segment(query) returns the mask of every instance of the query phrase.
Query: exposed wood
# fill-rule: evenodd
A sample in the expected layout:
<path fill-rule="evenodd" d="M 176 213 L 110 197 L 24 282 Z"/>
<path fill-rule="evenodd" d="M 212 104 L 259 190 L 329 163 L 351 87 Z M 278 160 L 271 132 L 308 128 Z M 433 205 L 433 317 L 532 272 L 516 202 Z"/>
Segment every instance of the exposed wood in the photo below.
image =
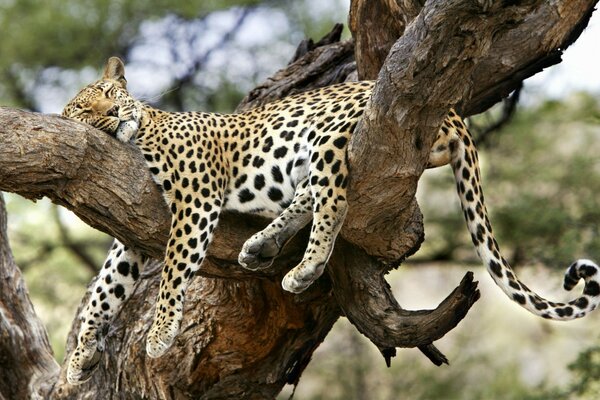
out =
<path fill-rule="evenodd" d="M 324 281 L 308 296 L 298 297 L 282 292 L 278 281 L 248 278 L 243 281 L 232 281 L 227 279 L 198 277 L 186 292 L 185 314 L 180 335 L 167 356 L 154 360 L 148 359 L 145 353 L 145 337 L 150 327 L 161 267 L 159 263 L 154 263 L 147 268 L 139 285 L 110 330 L 104 357 L 89 382 L 77 387 L 69 386 L 62 377 L 52 393 L 53 397 L 59 399 L 93 393 L 96 398 L 137 398 L 143 394 L 148 398 L 273 398 L 286 383 L 294 383 L 315 349 L 322 341 L 339 315 L 337 304 L 329 294 L 328 283 Z M 71 351 L 75 345 L 74 336 L 70 335 L 67 351 Z M 219 267 L 211 260 L 207 260 L 211 268 Z M 72 328 L 79 328 L 76 322 Z"/>
<path fill-rule="evenodd" d="M 339 239 L 329 265 L 329 274 L 333 282 L 333 292 L 346 317 L 367 337 L 380 349 L 400 347 L 415 347 L 426 346 L 443 336 L 460 322 L 474 303 L 479 299 L 480 293 L 477 289 L 477 282 L 473 282 L 472 272 L 467 273 L 456 289 L 434 310 L 406 311 L 398 304 L 385 280 L 383 271 L 377 261 L 355 246 L 350 245 Z M 424 349 L 420 349 L 437 364 L 438 355 L 430 353 Z"/>
<path fill-rule="evenodd" d="M 502 31 L 494 30 L 490 51 L 483 56 L 470 77 L 463 76 L 463 80 L 470 80 L 472 89 L 470 94 L 458 103 L 457 108 L 464 117 L 470 116 L 484 111 L 519 87 L 522 81 L 548 67 L 560 62 L 563 51 L 576 40 L 587 25 L 596 4 L 597 0 L 563 0 L 555 2 L 497 2 L 491 7 L 480 13 L 481 18 L 495 18 L 497 12 L 503 9 L 514 11 L 515 19 L 505 21 L 510 29 Z M 425 2 L 421 0 L 352 0 L 349 21 L 349 26 L 356 43 L 355 49 L 359 78 L 364 79 L 376 79 L 388 53 L 396 41 L 421 10 Z"/>
<path fill-rule="evenodd" d="M 372 80 L 376 79 L 383 64 L 392 46 L 403 33 L 406 27 L 419 13 L 423 5 L 424 0 L 352 0 L 351 3 L 348 23 L 355 42 L 355 55 L 358 67 L 358 77 L 362 80 L 368 79 Z"/>
<path fill-rule="evenodd" d="M 482 7 L 477 2 L 465 0 L 428 1 L 392 48 L 380 72 L 370 108 L 351 141 L 349 155 L 352 171 L 349 193 L 350 210 L 342 233 L 347 240 L 361 246 L 367 253 L 393 263 L 418 244 L 422 222 L 414 197 L 418 181 L 426 164 L 429 150 L 438 128 L 449 109 L 459 107 L 468 113 L 481 109 L 477 104 L 498 100 L 521 82 L 513 77 L 537 72 L 580 32 L 587 22 L 596 0 L 523 1 L 519 2 L 495 2 L 491 9 Z"/>

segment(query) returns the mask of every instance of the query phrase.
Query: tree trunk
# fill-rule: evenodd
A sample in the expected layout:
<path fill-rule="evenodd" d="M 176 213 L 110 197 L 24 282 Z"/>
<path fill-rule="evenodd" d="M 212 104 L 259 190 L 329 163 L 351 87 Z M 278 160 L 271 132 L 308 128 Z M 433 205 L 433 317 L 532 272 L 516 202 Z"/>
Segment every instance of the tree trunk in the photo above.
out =
<path fill-rule="evenodd" d="M 154 261 L 148 264 L 134 293 L 109 330 L 106 350 L 89 383 L 71 387 L 49 358 L 50 348 L 30 307 L 30 317 L 15 320 L 5 309 L 27 309 L 28 300 L 21 289 L 13 284 L 0 290 L 0 360 L 13 360 L 10 374 L 0 372 L 0 397 L 25 399 L 35 393 L 52 398 L 219 398 L 254 399 L 273 398 L 286 383 L 296 383 L 313 353 L 340 315 L 344 315 L 381 350 L 388 362 L 397 347 L 418 347 L 438 365 L 446 359 L 430 344 L 452 329 L 465 315 L 479 294 L 469 274 L 436 310 L 412 312 L 400 309 L 382 276 L 419 247 L 423 237 L 422 218 L 413 196 L 437 128 L 450 106 L 472 111 L 505 95 L 511 84 L 538 70 L 575 39 L 589 17 L 595 1 L 543 1 L 501 2 L 490 7 L 471 0 L 451 0 L 424 4 L 397 1 L 400 7 L 388 15 L 383 12 L 394 4 L 380 0 L 375 13 L 365 13 L 367 1 L 356 0 L 352 5 L 358 68 L 369 59 L 368 46 L 375 42 L 382 49 L 395 38 L 373 36 L 365 43 L 358 36 L 369 34 L 360 21 L 382 17 L 398 22 L 399 38 L 382 67 L 371 106 L 352 140 L 349 155 L 351 163 L 350 212 L 324 276 L 302 295 L 291 295 L 280 288 L 281 277 L 300 260 L 306 243 L 306 232 L 302 232 L 289 244 L 270 270 L 255 274 L 236 265 L 237 254 L 246 238 L 266 225 L 262 219 L 226 214 L 221 221 L 207 259 L 186 294 L 185 313 L 180 334 L 168 356 L 153 360 L 146 357 L 144 345 L 158 288 L 160 264 Z M 0 108 L 0 190 L 12 191 L 33 199 L 46 196 L 76 212 L 83 220 L 160 260 L 166 241 L 170 216 L 137 150 L 87 126 L 58 117 Z M 342 81 L 355 75 L 352 41 L 339 42 L 339 27 L 319 43 L 302 42 L 291 64 L 251 92 L 238 109 L 246 109 L 298 91 Z M 0 223 L 1 277 L 17 274 L 6 243 L 5 226 Z M 4 328 L 14 321 L 21 321 L 21 330 L 35 330 L 38 335 L 23 335 L 23 344 L 11 345 L 21 334 Z M 79 322 L 74 320 L 66 352 L 73 351 Z M 543 17 L 556 23 L 542 35 L 537 34 Z M 13 393 L 5 388 L 27 388 Z M 487 68 L 493 73 L 483 74 L 480 68 Z"/>
<path fill-rule="evenodd" d="M 26 286 L 20 271 L 14 261 L 8 241 L 7 234 L 7 218 L 3 197 L 0 192 L 0 399 L 39 399 L 49 392 L 57 378 L 60 368 L 54 359 L 45 328 L 33 309 Z"/>

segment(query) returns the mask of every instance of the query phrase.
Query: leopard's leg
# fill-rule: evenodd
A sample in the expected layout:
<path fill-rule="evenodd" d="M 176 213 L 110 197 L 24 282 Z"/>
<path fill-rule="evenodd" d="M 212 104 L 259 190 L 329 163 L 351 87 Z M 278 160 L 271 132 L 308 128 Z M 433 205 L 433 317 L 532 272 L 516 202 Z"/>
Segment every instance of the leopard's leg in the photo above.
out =
<path fill-rule="evenodd" d="M 432 146 L 427 164 L 427 168 L 434 168 L 449 164 L 451 160 L 453 148 L 456 146 L 459 139 L 455 129 L 450 124 L 449 120 L 447 118 L 443 123 Z"/>
<path fill-rule="evenodd" d="M 323 136 L 318 139 L 319 143 L 318 147 L 313 148 L 310 157 L 309 178 L 309 184 L 312 200 L 313 221 L 308 245 L 301 262 L 284 276 L 282 285 L 285 290 L 295 293 L 300 293 L 310 286 L 323 272 L 334 246 L 335 240 L 342 226 L 347 210 L 346 190 L 348 182 L 348 171 L 346 153 L 346 145 L 350 137 L 349 133 L 339 133 L 334 136 Z"/>
<path fill-rule="evenodd" d="M 252 270 L 258 270 L 266 268 L 272 264 L 273 260 L 280 252 L 286 243 L 301 229 L 312 219 L 312 200 L 307 177 L 297 184 L 293 200 L 285 210 L 263 230 L 255 234 L 245 242 L 239 255 L 238 262 L 245 268 Z"/>
<path fill-rule="evenodd" d="M 135 283 L 139 278 L 141 270 L 145 261 L 145 256 L 115 240 L 93 287 L 87 304 L 80 315 L 81 325 L 78 337 L 78 343 L 69 360 L 67 371 L 67 381 L 72 384 L 78 384 L 87 380 L 97 365 L 104 347 L 104 332 L 121 308 L 123 303 L 132 293 Z"/>
<path fill-rule="evenodd" d="M 311 157 L 310 180 L 310 186 L 313 210 L 313 224 L 309 243 L 302 262 L 285 276 L 282 284 L 285 289 L 291 292 L 298 293 L 304 290 L 321 275 L 332 251 L 335 240 L 344 220 L 347 209 L 346 190 L 348 174 L 345 151 L 350 134 L 343 134 L 337 143 L 344 143 L 343 146 L 321 144 L 316 154 Z M 451 159 L 451 151 L 458 137 L 452 128 L 445 122 L 439 131 L 429 157 L 428 168 L 444 165 L 449 163 Z"/>
<path fill-rule="evenodd" d="M 172 345 L 178 333 L 183 314 L 184 296 L 189 283 L 205 258 L 207 248 L 212 240 L 213 232 L 217 225 L 223 198 L 210 195 L 215 197 L 206 198 L 198 197 L 189 203 L 184 201 L 171 203 L 172 221 L 156 305 L 153 324 L 147 336 L 146 351 L 149 357 L 154 358 L 162 356 Z"/>

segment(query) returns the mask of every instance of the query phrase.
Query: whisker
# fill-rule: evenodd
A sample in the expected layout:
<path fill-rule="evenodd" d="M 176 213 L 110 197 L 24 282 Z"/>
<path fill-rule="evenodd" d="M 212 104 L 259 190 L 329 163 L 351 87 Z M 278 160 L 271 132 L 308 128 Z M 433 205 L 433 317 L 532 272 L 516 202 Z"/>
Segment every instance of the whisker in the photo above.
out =
<path fill-rule="evenodd" d="M 143 102 L 146 103 L 152 103 L 157 101 L 164 96 L 170 93 L 180 89 L 180 86 L 175 86 L 175 87 L 167 89 L 161 92 L 156 95 L 149 97 L 144 96 L 140 96 L 139 95 L 138 100 Z"/>

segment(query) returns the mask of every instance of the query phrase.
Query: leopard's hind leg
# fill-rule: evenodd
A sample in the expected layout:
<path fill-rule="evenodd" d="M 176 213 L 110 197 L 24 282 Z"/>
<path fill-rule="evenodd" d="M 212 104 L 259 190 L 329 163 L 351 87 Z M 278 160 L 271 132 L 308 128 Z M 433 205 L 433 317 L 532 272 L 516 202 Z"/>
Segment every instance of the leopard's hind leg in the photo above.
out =
<path fill-rule="evenodd" d="M 313 222 L 308 245 L 301 262 L 284 277 L 282 285 L 285 290 L 295 293 L 300 293 L 310 286 L 321 275 L 330 256 L 337 236 L 341 228 L 347 212 L 347 205 L 346 190 L 348 182 L 348 172 L 346 152 L 346 146 L 353 128 L 352 126 L 347 132 L 330 132 L 316 137 L 311 149 L 308 181 L 312 200 Z"/>
<path fill-rule="evenodd" d="M 296 233 L 310 222 L 312 215 L 312 200 L 307 177 L 297 185 L 293 200 L 285 210 L 263 230 L 255 234 L 245 242 L 238 258 L 238 262 L 244 267 L 251 270 L 258 270 L 266 268 L 272 264 L 274 257 L 276 257 L 284 246 Z"/>
<path fill-rule="evenodd" d="M 88 302 L 79 317 L 81 321 L 77 347 L 70 356 L 67 371 L 67 379 L 70 384 L 78 384 L 87 380 L 97 365 L 104 348 L 104 339 L 105 331 L 123 305 L 124 301 L 132 294 L 135 283 L 138 279 L 145 260 L 145 256 L 115 240 L 112 247 L 92 289 Z"/>

